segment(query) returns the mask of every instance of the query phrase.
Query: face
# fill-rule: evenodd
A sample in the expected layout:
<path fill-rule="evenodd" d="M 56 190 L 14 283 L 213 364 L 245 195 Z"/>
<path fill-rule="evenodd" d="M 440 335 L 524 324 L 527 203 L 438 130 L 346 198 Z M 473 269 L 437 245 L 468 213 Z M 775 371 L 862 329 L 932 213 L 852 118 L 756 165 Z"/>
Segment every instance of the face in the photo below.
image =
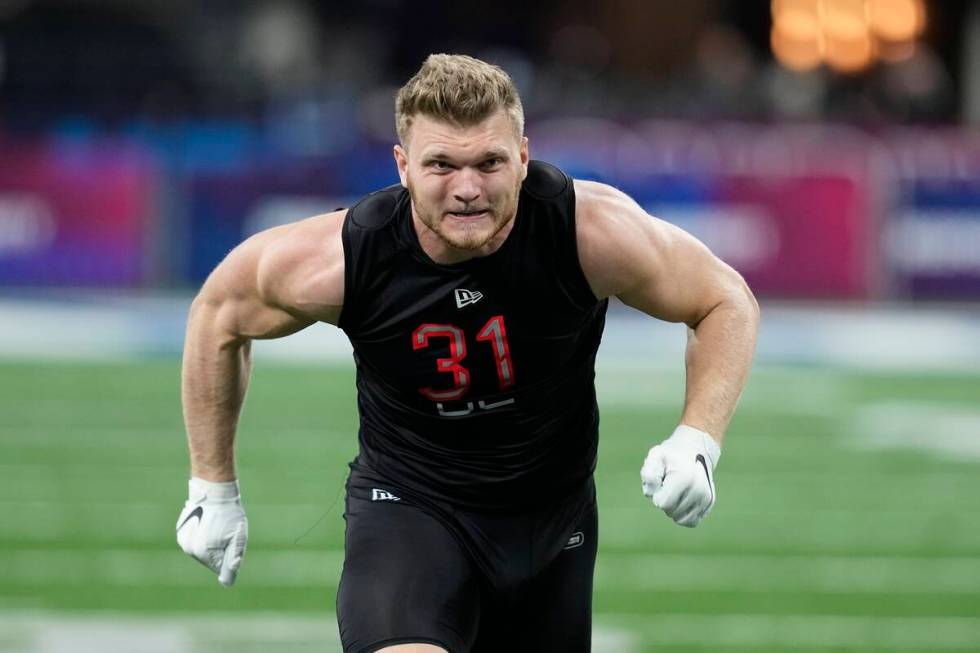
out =
<path fill-rule="evenodd" d="M 415 116 L 404 146 L 396 144 L 394 152 L 401 182 L 409 191 L 412 200 L 413 218 L 422 246 L 435 260 L 456 261 L 493 252 L 502 243 L 516 214 L 519 191 L 527 172 L 528 156 L 527 139 L 518 135 L 507 113 L 502 109 L 478 125 L 462 127 L 420 115 Z"/>

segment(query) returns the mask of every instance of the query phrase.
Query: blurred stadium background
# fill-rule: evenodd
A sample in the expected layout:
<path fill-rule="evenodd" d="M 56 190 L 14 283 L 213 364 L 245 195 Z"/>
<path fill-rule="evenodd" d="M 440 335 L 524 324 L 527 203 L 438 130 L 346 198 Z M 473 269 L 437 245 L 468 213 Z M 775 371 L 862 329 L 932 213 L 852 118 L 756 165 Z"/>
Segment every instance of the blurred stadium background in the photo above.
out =
<path fill-rule="evenodd" d="M 525 100 L 533 156 L 626 189 L 652 213 L 688 228 L 744 274 L 762 301 L 764 316 L 757 367 L 731 430 L 718 475 L 720 502 L 710 519 L 694 531 L 676 528 L 640 496 L 637 470 L 648 446 L 671 431 L 682 397 L 683 328 L 652 323 L 614 306 L 601 355 L 598 380 L 604 414 L 599 475 L 602 535 L 595 594 L 596 652 L 980 651 L 980 140 L 980 4 L 963 0 L 585 1 L 257 1 L 0 1 L 0 652 L 339 651 L 332 612 L 342 555 L 342 481 L 357 444 L 352 365 L 343 336 L 324 325 L 282 341 L 261 343 L 240 437 L 240 469 L 253 538 L 239 584 L 230 592 L 178 551 L 173 524 L 185 496 L 186 456 L 179 408 L 178 361 L 186 309 L 194 289 L 234 243 L 263 228 L 345 205 L 369 190 L 397 181 L 391 160 L 393 93 L 431 51 L 465 52 L 498 63 L 514 76 Z"/>

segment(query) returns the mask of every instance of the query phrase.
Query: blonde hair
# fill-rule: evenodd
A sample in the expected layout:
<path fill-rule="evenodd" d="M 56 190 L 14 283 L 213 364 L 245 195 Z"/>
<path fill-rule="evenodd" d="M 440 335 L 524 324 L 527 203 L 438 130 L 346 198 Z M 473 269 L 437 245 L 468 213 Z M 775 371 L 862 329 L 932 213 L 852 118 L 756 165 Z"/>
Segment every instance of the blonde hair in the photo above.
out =
<path fill-rule="evenodd" d="M 425 61 L 420 69 L 397 93 L 395 113 L 396 132 L 402 144 L 406 144 L 413 117 L 420 114 L 439 120 L 463 126 L 476 125 L 492 115 L 501 107 L 507 111 L 519 136 L 523 136 L 524 118 L 523 108 L 516 86 L 506 72 L 499 67 L 465 55 L 431 54 Z"/>

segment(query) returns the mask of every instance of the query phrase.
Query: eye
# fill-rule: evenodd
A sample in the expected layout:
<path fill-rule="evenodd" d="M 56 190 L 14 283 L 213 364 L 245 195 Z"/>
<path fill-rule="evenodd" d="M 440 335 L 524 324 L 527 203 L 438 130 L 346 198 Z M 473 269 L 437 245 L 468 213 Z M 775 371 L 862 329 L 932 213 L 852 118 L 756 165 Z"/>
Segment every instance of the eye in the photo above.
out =
<path fill-rule="evenodd" d="M 487 159 L 481 163 L 481 167 L 486 170 L 491 169 L 497 167 L 501 163 L 501 159 L 497 157 Z"/>

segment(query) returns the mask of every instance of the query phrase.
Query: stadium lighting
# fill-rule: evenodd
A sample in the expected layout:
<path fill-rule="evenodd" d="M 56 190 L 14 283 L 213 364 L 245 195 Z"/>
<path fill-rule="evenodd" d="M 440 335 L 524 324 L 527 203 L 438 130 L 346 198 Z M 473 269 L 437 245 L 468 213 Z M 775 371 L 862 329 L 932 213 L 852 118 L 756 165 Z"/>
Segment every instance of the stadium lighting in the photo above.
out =
<path fill-rule="evenodd" d="M 782 64 L 790 69 L 801 72 L 814 69 L 823 62 L 823 47 L 822 34 L 816 16 L 792 10 L 781 15 L 779 21 L 775 23 L 771 35 L 771 47 Z"/>
<path fill-rule="evenodd" d="M 820 0 L 773 0 L 772 5 L 774 15 L 787 11 L 799 10 L 808 13 L 815 13 Z"/>
<path fill-rule="evenodd" d="M 824 57 L 826 61 L 834 70 L 844 73 L 860 72 L 870 66 L 875 56 L 875 50 L 874 43 L 869 33 L 865 32 L 859 32 L 842 38 L 835 35 L 828 34 L 826 38 L 826 45 Z"/>
<path fill-rule="evenodd" d="M 875 36 L 883 40 L 893 42 L 903 42 L 912 40 L 921 34 L 925 24 L 925 14 L 922 0 L 870 0 L 867 4 L 869 25 Z"/>
<path fill-rule="evenodd" d="M 868 23 L 863 2 L 851 0 L 825 0 L 818 4 L 818 21 L 827 36 L 846 41 L 856 41 L 868 34 Z"/>
<path fill-rule="evenodd" d="M 908 58 L 915 52 L 915 40 L 924 32 L 926 21 L 924 0 L 771 0 L 772 19 L 771 46 L 774 55 L 781 65 L 793 71 L 808 71 L 825 64 L 838 73 L 853 74 L 865 70 L 878 61 L 896 62 Z"/>

